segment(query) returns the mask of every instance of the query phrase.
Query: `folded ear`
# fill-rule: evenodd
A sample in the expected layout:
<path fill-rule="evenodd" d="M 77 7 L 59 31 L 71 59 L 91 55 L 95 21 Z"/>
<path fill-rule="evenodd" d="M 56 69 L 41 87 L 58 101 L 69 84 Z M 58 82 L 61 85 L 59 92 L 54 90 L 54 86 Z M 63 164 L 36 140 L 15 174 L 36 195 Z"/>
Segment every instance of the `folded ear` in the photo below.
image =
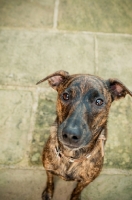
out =
<path fill-rule="evenodd" d="M 111 94 L 113 100 L 117 100 L 121 98 L 126 96 L 126 94 L 130 94 L 128 95 L 132 96 L 132 92 L 120 81 L 117 79 L 109 79 L 108 81 L 107 79 L 107 84 L 109 88 L 109 90 Z"/>
<path fill-rule="evenodd" d="M 70 77 L 68 72 L 61 70 L 59 71 L 58 71 L 48 76 L 36 83 L 36 84 L 40 84 L 40 83 L 45 81 L 48 80 L 51 87 L 55 89 L 56 91 L 58 89 L 59 85 L 63 83 L 64 81 Z"/>

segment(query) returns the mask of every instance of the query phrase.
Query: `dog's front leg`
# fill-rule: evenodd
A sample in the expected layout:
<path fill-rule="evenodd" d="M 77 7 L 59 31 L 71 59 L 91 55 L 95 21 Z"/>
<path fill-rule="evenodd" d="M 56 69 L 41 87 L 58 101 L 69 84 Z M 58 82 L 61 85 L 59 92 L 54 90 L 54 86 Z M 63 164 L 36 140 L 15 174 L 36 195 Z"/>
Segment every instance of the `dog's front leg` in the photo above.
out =
<path fill-rule="evenodd" d="M 43 192 L 42 195 L 42 200 L 51 200 L 53 196 L 54 187 L 53 176 L 50 172 L 46 171 L 47 175 L 47 183 L 46 187 Z"/>
<path fill-rule="evenodd" d="M 70 200 L 81 200 L 81 194 L 82 190 L 91 182 L 78 182 L 77 185 L 73 191 L 71 196 Z"/>

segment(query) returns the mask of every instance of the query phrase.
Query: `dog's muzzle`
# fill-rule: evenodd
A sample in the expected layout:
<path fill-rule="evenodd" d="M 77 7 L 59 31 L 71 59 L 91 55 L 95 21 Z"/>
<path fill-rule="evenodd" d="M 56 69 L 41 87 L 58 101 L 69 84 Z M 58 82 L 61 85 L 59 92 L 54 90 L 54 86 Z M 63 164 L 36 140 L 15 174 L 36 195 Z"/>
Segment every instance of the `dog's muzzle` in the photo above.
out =
<path fill-rule="evenodd" d="M 66 127 L 63 129 L 62 136 L 64 143 L 68 144 L 66 145 L 76 146 L 77 146 L 77 145 L 79 142 L 81 138 L 81 134 L 79 128 L 77 127 L 72 128 L 74 127 Z"/>
<path fill-rule="evenodd" d="M 81 129 L 81 127 L 77 126 L 72 126 L 68 125 L 66 126 L 61 129 L 60 128 L 59 134 L 60 142 L 64 145 L 70 148 L 79 148 L 86 145 L 87 144 L 88 144 L 91 138 L 91 136 L 90 132 L 85 130 Z"/>

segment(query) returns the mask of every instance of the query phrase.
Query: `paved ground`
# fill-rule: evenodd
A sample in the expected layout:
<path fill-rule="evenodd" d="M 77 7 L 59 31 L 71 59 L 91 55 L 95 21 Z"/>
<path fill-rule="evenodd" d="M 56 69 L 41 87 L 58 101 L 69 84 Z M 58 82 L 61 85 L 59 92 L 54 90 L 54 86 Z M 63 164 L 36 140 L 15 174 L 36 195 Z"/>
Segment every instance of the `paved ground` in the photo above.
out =
<path fill-rule="evenodd" d="M 29 168 L 31 169 L 4 169 L 0 170 L 0 199 L 5 200 L 9 199 L 10 200 L 37 200 L 35 199 L 40 200 L 41 198 L 41 194 L 45 185 L 46 176 L 44 170 L 40 169 L 33 169 Z M 82 195 L 82 199 L 85 200 L 97 200 L 95 199 L 102 200 L 114 200 L 112 199 L 119 200 L 130 200 L 132 196 L 132 192 L 131 188 L 132 184 L 132 175 L 128 174 L 122 175 L 124 174 L 118 174 L 114 175 L 108 174 L 106 175 L 104 171 L 102 175 L 101 175 L 83 191 Z M 53 200 L 69 200 L 70 195 L 72 191 L 76 184 L 75 182 L 66 182 L 57 178 L 55 178 L 55 189 L 54 196 Z"/>
<path fill-rule="evenodd" d="M 113 0 L 109 2 L 105 0 L 98 1 L 86 0 L 82 1 L 64 0 L 7 0 L 0 0 L 0 108 L 1 112 L 0 117 L 0 199 L 5 200 L 30 200 L 40 199 L 41 193 L 46 181 L 45 171 L 42 169 L 41 156 L 42 148 L 49 135 L 49 128 L 55 118 L 55 108 L 56 92 L 49 88 L 47 83 L 37 86 L 36 82 L 51 73 L 60 69 L 63 69 L 71 73 L 89 73 L 101 76 L 107 79 L 111 77 L 116 77 L 122 81 L 132 91 L 132 28 L 131 24 L 132 20 L 132 14 L 131 10 L 132 4 L 132 0 Z M 132 117 L 132 100 L 129 96 L 112 104 L 108 125 L 109 135 L 107 144 L 105 148 L 105 158 L 104 169 L 100 177 L 92 183 L 84 191 L 82 195 L 82 200 L 132 200 L 132 125 L 131 121 Z M 69 183 L 56 179 L 56 187 L 54 200 L 68 200 L 70 193 L 75 185 L 75 183 Z"/>

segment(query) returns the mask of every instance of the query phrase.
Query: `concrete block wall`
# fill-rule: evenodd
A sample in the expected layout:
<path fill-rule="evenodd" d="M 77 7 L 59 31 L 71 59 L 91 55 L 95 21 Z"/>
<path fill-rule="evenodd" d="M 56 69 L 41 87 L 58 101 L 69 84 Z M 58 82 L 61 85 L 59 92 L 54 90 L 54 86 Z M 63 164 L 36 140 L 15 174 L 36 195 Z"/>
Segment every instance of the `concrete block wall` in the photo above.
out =
<path fill-rule="evenodd" d="M 132 18 L 132 14 L 131 10 L 132 4 L 132 0 L 113 0 L 109 2 L 106 0 L 97 1 L 97 0 L 37 0 L 0 0 L 0 108 L 1 112 L 0 117 L 0 199 L 4 200 L 11 199 L 16 200 L 20 199 L 29 200 L 41 199 L 41 193 L 46 181 L 45 171 L 43 169 L 41 161 L 41 154 L 43 146 L 48 137 L 50 126 L 53 122 L 55 118 L 55 112 L 56 92 L 50 88 L 47 83 L 36 86 L 36 82 L 53 72 L 62 69 L 71 73 L 88 73 L 98 75 L 106 79 L 114 77 L 120 79 L 132 91 L 132 28 L 131 24 Z M 82 196 L 83 200 L 132 200 L 132 153 L 132 98 L 128 97 L 112 104 L 108 126 L 109 132 L 108 141 L 105 148 L 105 159 L 103 171 L 100 176 L 83 191 Z M 55 192 L 54 200 L 67 200 L 75 184 L 58 180 Z"/>

